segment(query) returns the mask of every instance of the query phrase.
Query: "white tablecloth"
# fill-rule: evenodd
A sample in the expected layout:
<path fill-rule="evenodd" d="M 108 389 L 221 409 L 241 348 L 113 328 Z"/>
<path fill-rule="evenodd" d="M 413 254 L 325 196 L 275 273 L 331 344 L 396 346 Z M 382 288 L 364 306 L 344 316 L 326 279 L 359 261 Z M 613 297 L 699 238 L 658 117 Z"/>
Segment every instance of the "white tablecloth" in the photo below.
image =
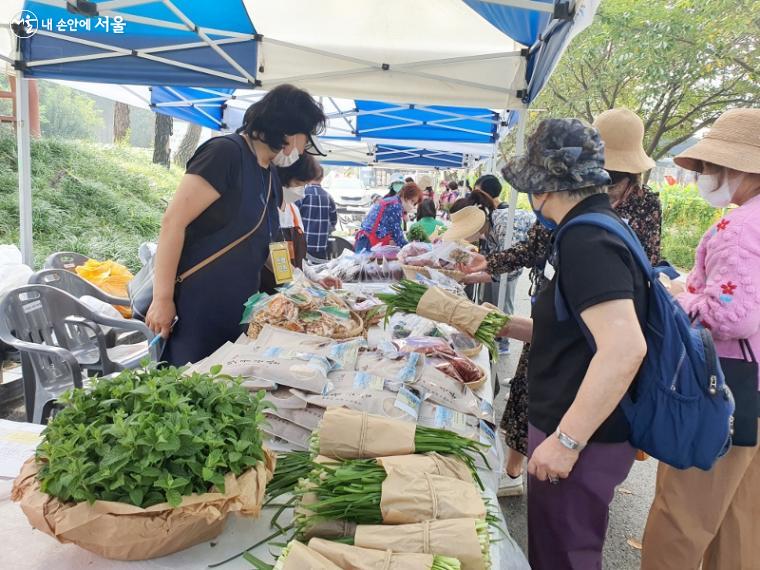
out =
<path fill-rule="evenodd" d="M 204 543 L 169 556 L 147 561 L 127 562 L 107 560 L 71 544 L 62 545 L 42 532 L 32 529 L 18 505 L 10 501 L 11 480 L 0 478 L 0 565 L 0 570 L 67 570 L 71 569 L 106 570 L 118 569 L 141 570 L 201 569 L 235 554 L 272 534 L 269 523 L 274 512 L 266 509 L 261 519 L 255 520 L 232 515 L 228 519 L 225 530 L 211 543 Z M 503 442 L 497 437 L 495 455 L 499 460 L 489 469 L 481 468 L 480 475 L 487 489 L 486 496 L 502 518 L 502 528 L 507 535 L 491 546 L 492 570 L 529 570 L 529 565 L 523 553 L 507 532 L 507 526 L 500 511 L 495 493 L 498 483 L 500 466 L 503 460 Z M 475 360 L 489 375 L 489 380 L 477 392 L 478 396 L 493 404 L 493 390 L 487 352 L 485 348 Z M 264 545 L 251 552 L 259 558 L 270 563 L 274 560 L 269 552 L 277 553 L 279 549 Z M 222 566 L 221 570 L 252 569 L 251 565 L 239 558 Z M 375 328 L 374 334 L 383 335 L 384 331 Z M 280 524 L 284 524 L 287 517 L 281 517 Z"/>

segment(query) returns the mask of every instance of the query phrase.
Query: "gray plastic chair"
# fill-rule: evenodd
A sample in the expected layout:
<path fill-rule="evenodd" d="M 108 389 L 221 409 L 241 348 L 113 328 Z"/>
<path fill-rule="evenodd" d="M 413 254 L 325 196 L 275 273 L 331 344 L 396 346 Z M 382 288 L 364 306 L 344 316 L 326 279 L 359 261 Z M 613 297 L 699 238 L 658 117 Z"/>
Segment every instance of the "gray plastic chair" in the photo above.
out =
<path fill-rule="evenodd" d="M 75 267 L 83 265 L 91 258 L 82 254 L 71 252 L 56 252 L 47 257 L 43 265 L 43 269 L 63 269 L 74 273 Z"/>
<path fill-rule="evenodd" d="M 344 238 L 335 236 L 330 236 L 328 239 L 328 254 L 332 260 L 340 256 L 343 251 L 347 250 L 354 251 L 354 246 L 351 242 Z"/>
<path fill-rule="evenodd" d="M 63 269 L 44 269 L 33 274 L 29 279 L 29 284 L 47 285 L 64 291 L 80 299 L 84 296 L 90 296 L 111 305 L 129 306 L 130 302 L 128 298 L 117 297 L 110 295 L 104 291 L 73 272 Z M 142 337 L 139 333 L 132 332 L 117 334 L 113 328 L 103 327 L 103 331 L 106 337 L 106 343 L 109 348 L 119 344 L 130 344 L 141 341 Z"/>
<path fill-rule="evenodd" d="M 64 391 L 72 386 L 83 387 L 83 368 L 105 375 L 138 366 L 144 358 L 157 359 L 156 347 L 149 347 L 149 342 L 155 335 L 140 321 L 105 317 L 91 310 L 70 294 L 46 285 L 27 285 L 8 292 L 0 300 L 0 340 L 18 349 L 22 355 L 27 413 L 34 422 L 41 423 L 49 413 L 51 404 Z M 141 332 L 146 339 L 143 343 L 107 348 L 101 326 L 107 326 L 115 329 Z"/>

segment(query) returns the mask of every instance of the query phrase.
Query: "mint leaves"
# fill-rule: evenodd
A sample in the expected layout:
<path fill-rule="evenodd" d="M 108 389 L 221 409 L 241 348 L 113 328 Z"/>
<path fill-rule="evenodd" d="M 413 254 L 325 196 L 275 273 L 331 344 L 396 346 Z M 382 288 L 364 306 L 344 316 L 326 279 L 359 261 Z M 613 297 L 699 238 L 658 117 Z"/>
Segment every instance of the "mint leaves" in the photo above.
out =
<path fill-rule="evenodd" d="M 60 400 L 67 406 L 52 419 L 43 433 L 44 438 L 35 455 L 42 465 L 38 475 L 43 491 L 63 501 L 76 502 L 102 500 L 124 502 L 145 508 L 165 501 L 177 507 L 185 496 L 207 492 L 213 487 L 224 493 L 224 478 L 227 473 L 239 475 L 264 460 L 260 427 L 265 420 L 262 410 L 269 405 L 263 399 L 264 393 L 252 394 L 227 375 L 220 375 L 221 367 L 214 367 L 209 374 L 181 375 L 181 371 L 175 368 L 132 370 L 123 372 L 114 378 L 97 380 L 90 392 L 75 390 L 66 393 Z"/>

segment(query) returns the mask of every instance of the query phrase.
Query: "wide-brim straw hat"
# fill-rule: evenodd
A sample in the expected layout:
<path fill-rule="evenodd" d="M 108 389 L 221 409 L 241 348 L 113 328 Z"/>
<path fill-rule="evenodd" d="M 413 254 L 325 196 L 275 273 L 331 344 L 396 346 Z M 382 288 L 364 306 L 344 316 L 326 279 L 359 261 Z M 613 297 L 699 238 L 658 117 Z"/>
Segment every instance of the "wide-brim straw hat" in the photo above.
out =
<path fill-rule="evenodd" d="M 418 176 L 417 184 L 420 188 L 424 190 L 429 187 L 433 187 L 433 181 L 431 177 L 427 175 L 423 175 L 419 177 Z"/>
<path fill-rule="evenodd" d="M 593 125 L 599 132 L 605 147 L 604 155 L 605 159 L 604 167 L 608 171 L 612 171 L 639 174 L 654 168 L 656 164 L 654 160 L 648 156 L 643 147 L 643 142 L 645 130 L 643 122 L 637 115 L 628 109 L 620 108 L 614 108 L 601 113 L 595 120 Z"/>
<path fill-rule="evenodd" d="M 468 206 L 450 215 L 450 219 L 451 223 L 449 227 L 441 237 L 446 241 L 455 241 L 464 240 L 478 234 L 482 229 L 486 221 L 486 215 L 478 206 Z"/>
<path fill-rule="evenodd" d="M 700 141 L 674 158 L 674 162 L 679 166 L 691 171 L 702 172 L 704 162 L 710 163 L 747 173 L 760 173 L 760 109 L 741 108 L 727 111 L 720 116 L 707 133 Z"/>

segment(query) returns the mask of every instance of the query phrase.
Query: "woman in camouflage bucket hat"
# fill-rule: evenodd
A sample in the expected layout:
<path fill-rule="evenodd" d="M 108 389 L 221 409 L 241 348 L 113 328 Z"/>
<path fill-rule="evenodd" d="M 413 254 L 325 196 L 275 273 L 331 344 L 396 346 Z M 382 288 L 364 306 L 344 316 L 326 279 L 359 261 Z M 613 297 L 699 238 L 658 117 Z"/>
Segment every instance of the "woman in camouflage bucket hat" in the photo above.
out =
<path fill-rule="evenodd" d="M 642 330 L 646 320 L 647 280 L 622 240 L 596 226 L 578 225 L 567 229 L 559 246 L 559 254 L 552 262 L 556 271 L 546 286 L 536 295 L 531 318 L 514 317 L 501 334 L 532 344 L 528 372 L 528 526 L 530 563 L 532 568 L 600 568 L 611 500 L 616 486 L 627 478 L 636 452 L 628 442 L 629 426 L 618 403 L 629 390 L 647 351 Z M 605 214 L 623 223 L 612 208 L 605 190 L 611 179 L 604 169 L 604 145 L 597 130 L 577 119 L 544 119 L 529 139 L 527 155 L 510 160 L 502 174 L 518 191 L 528 193 L 539 220 L 548 227 L 561 227 L 572 219 L 588 213 Z M 554 301 L 560 281 L 562 293 L 572 311 L 583 321 L 584 329 L 574 317 L 563 322 L 557 318 Z M 590 349 L 585 332 L 592 334 L 597 350 Z"/>
<path fill-rule="evenodd" d="M 555 192 L 576 191 L 584 188 L 604 186 L 610 182 L 610 177 L 604 169 L 604 144 L 595 128 L 577 119 L 548 119 L 541 122 L 536 130 L 528 139 L 527 155 L 510 160 L 502 171 L 504 178 L 516 189 L 520 192 L 531 194 Z"/>

